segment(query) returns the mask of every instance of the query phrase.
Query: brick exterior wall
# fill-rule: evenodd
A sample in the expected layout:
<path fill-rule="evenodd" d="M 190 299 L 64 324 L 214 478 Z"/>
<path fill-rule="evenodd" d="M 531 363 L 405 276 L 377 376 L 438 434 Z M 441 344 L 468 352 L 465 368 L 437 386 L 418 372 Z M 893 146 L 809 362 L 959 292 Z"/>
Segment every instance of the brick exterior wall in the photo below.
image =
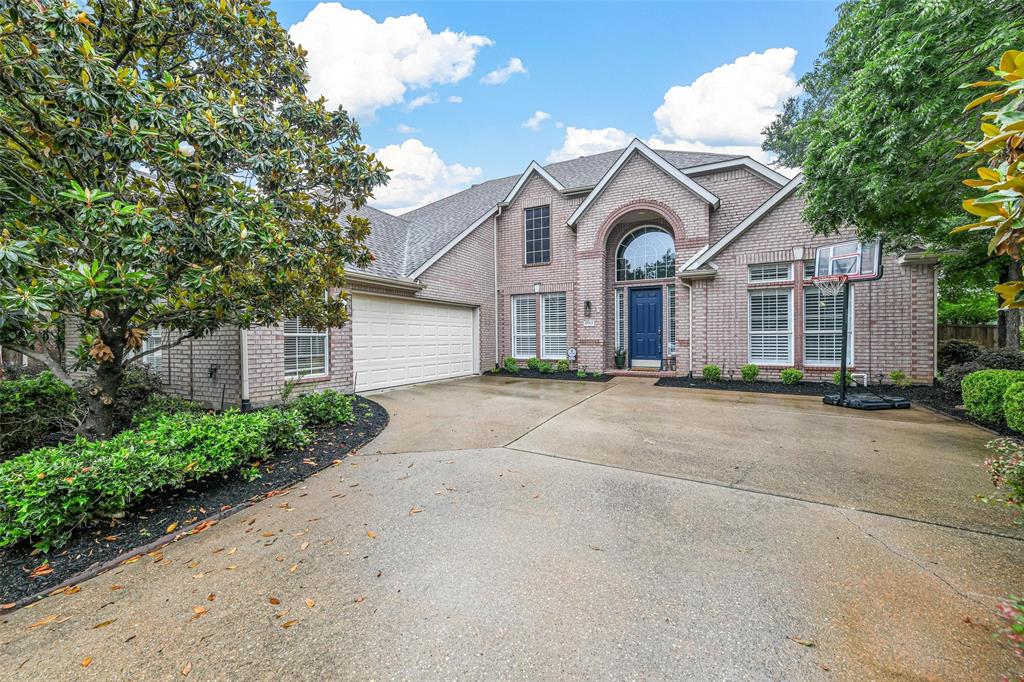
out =
<path fill-rule="evenodd" d="M 694 178 L 699 184 L 713 193 L 722 200 L 720 207 L 711 213 L 709 242 L 713 243 L 717 241 L 765 201 L 778 191 L 778 187 L 746 168 L 741 168 L 699 176 Z"/>

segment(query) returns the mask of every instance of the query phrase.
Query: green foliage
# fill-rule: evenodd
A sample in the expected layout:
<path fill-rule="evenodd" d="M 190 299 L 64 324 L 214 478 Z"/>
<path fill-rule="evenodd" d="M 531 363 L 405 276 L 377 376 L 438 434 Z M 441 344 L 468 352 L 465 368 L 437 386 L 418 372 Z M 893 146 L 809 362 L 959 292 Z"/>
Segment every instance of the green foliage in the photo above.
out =
<path fill-rule="evenodd" d="M 990 290 L 985 291 L 968 291 L 961 294 L 959 300 L 951 301 L 940 297 L 938 304 L 938 323 L 948 325 L 965 325 L 994 324 L 998 317 L 998 305 L 997 296 Z M 992 277 L 987 281 L 991 282 L 996 281 L 996 277 Z"/>
<path fill-rule="evenodd" d="M 1000 424 L 1004 422 L 1003 402 L 1006 391 L 1014 383 L 1024 381 L 1024 371 L 994 369 L 977 371 L 966 376 L 961 383 L 964 404 L 967 414 L 976 419 L 993 424 Z"/>
<path fill-rule="evenodd" d="M 105 0 L 92 15 L 73 2 L 8 2 L 0 5 L 0 286 L 0 345 L 31 353 L 37 346 L 58 350 L 66 325 L 79 327 L 81 343 L 71 350 L 78 367 L 94 371 L 86 393 L 91 427 L 103 435 L 113 431 L 112 407 L 123 371 L 150 331 L 160 328 L 167 343 L 206 335 L 226 325 L 272 325 L 292 315 L 312 327 L 340 326 L 347 320 L 343 274 L 347 265 L 367 266 L 372 257 L 364 242 L 370 222 L 345 213 L 361 206 L 387 178 L 387 169 L 361 144 L 359 126 L 343 111 L 306 98 L 307 69 L 304 56 L 264 0 L 201 1 Z M 68 384 L 72 380 L 54 362 L 50 368 Z"/>
<path fill-rule="evenodd" d="M 549 362 L 545 361 L 542 361 L 537 364 L 536 370 L 541 373 L 546 374 L 553 373 L 555 369 L 553 365 Z"/>
<path fill-rule="evenodd" d="M 528 368 L 535 371 L 539 371 L 539 368 L 541 364 L 541 360 L 537 357 L 533 357 L 528 359 L 526 364 Z"/>
<path fill-rule="evenodd" d="M 802 381 L 804 375 L 801 370 L 794 368 L 787 368 L 780 371 L 780 380 L 787 385 L 794 385 Z"/>
<path fill-rule="evenodd" d="M 135 414 L 146 406 L 152 397 L 161 395 L 162 385 L 160 377 L 145 366 L 137 363 L 128 367 L 125 371 L 118 387 L 113 407 L 113 421 L 114 431 L 119 431 L 131 425 Z"/>
<path fill-rule="evenodd" d="M 0 380 L 0 454 L 17 452 L 37 445 L 43 438 L 56 431 L 69 431 L 77 426 L 81 411 L 78 396 L 74 390 L 59 380 L 51 373 L 47 371 L 34 376 L 28 376 L 21 378 Z"/>
<path fill-rule="evenodd" d="M 711 364 L 703 366 L 702 373 L 704 379 L 711 382 L 716 382 L 722 379 L 722 369 L 717 365 Z"/>
<path fill-rule="evenodd" d="M 591 376 L 595 379 L 599 379 L 603 377 L 603 372 L 599 371 L 594 371 Z"/>
<path fill-rule="evenodd" d="M 759 367 L 755 364 L 751 363 L 741 366 L 740 372 L 742 380 L 746 382 L 752 382 L 756 380 L 759 374 Z"/>
<path fill-rule="evenodd" d="M 260 415 L 266 419 L 266 429 L 264 440 L 270 450 L 275 453 L 291 451 L 307 444 L 312 440 L 312 434 L 306 429 L 302 414 L 296 409 L 279 410 L 271 408 L 260 411 Z"/>
<path fill-rule="evenodd" d="M 349 423 L 353 418 L 353 397 L 332 389 L 327 389 L 322 391 L 305 394 L 294 400 L 290 407 L 298 412 L 304 424 L 318 426 L 332 426 Z"/>
<path fill-rule="evenodd" d="M 937 361 L 938 367 L 940 371 L 944 371 L 951 366 L 973 361 L 979 357 L 985 350 L 982 346 L 972 342 L 953 339 L 948 341 L 939 349 Z"/>
<path fill-rule="evenodd" d="M 161 394 L 152 394 L 140 410 L 139 408 L 132 417 L 132 425 L 137 426 L 143 423 L 155 420 L 164 415 L 176 414 L 184 412 L 197 414 L 207 411 L 203 404 L 183 398 L 168 396 Z"/>
<path fill-rule="evenodd" d="M 999 438 L 989 442 L 986 447 L 993 453 L 985 462 L 996 491 L 994 495 L 983 497 L 985 502 L 1003 504 L 1019 512 L 1024 512 L 1024 444 L 1017 440 L 1006 438 Z M 1024 521 L 1024 516 L 1018 516 L 1018 522 Z"/>
<path fill-rule="evenodd" d="M 576 377 L 580 379 L 586 378 L 587 374 L 586 370 L 582 369 L 579 369 L 576 373 Z"/>
<path fill-rule="evenodd" d="M 1024 598 L 1017 596 L 1010 596 L 1000 602 L 998 612 L 1002 625 L 1000 632 L 1006 644 L 1013 652 L 1019 662 L 1024 662 Z"/>
<path fill-rule="evenodd" d="M 949 367 L 943 374 L 942 381 L 942 389 L 952 399 L 959 399 L 961 395 L 962 382 L 965 377 L 974 372 L 989 369 L 1024 370 L 1024 353 L 1009 349 L 1001 349 L 999 350 L 983 350 L 971 361 Z"/>
<path fill-rule="evenodd" d="M 561 372 L 566 372 L 570 371 L 571 366 L 569 361 L 566 359 L 561 359 L 556 364 L 556 371 Z"/>
<path fill-rule="evenodd" d="M 832 376 L 832 384 L 840 385 L 841 380 L 842 376 L 839 370 L 836 370 Z M 847 386 L 852 386 L 854 383 L 851 372 L 847 371 L 845 374 L 845 382 Z"/>
<path fill-rule="evenodd" d="M 514 357 L 506 357 L 503 362 L 503 366 L 506 372 L 513 374 L 519 374 L 519 366 Z"/>
<path fill-rule="evenodd" d="M 778 119 L 767 128 L 764 149 L 776 153 L 786 166 L 801 166 L 807 180 L 801 190 L 806 201 L 805 218 L 816 232 L 829 233 L 853 224 L 863 233 L 884 235 L 891 246 L 901 246 L 920 236 L 930 243 L 950 243 L 947 230 L 958 217 L 962 174 L 968 166 L 953 157 L 950 141 L 971 139 L 975 128 L 961 113 L 964 103 L 961 83 L 975 79 L 978 64 L 991 64 L 1006 47 L 1019 41 L 1024 25 L 1024 5 L 958 0 L 938 2 L 908 2 L 904 0 L 876 0 L 872 2 L 849 0 L 838 8 L 838 20 L 812 70 L 801 78 L 802 94 L 787 103 Z"/>
<path fill-rule="evenodd" d="M 889 373 L 889 380 L 897 387 L 905 388 L 911 385 L 912 381 L 908 375 L 902 371 L 898 370 L 895 370 Z"/>
<path fill-rule="evenodd" d="M 6 547 L 23 540 L 31 540 L 37 548 L 45 551 L 62 546 L 73 528 L 119 515 L 143 495 L 182 488 L 190 483 L 215 474 L 226 475 L 248 467 L 252 461 L 262 459 L 272 454 L 267 439 L 276 418 L 271 412 L 242 413 L 230 411 L 221 415 L 183 413 L 162 416 L 104 441 L 91 441 L 80 438 L 69 444 L 34 450 L 0 464 L 0 547 Z"/>
<path fill-rule="evenodd" d="M 1020 433 L 1024 433 L 1024 382 L 1015 382 L 1007 387 L 1003 397 L 1003 411 L 1006 424 L 1009 428 Z"/>

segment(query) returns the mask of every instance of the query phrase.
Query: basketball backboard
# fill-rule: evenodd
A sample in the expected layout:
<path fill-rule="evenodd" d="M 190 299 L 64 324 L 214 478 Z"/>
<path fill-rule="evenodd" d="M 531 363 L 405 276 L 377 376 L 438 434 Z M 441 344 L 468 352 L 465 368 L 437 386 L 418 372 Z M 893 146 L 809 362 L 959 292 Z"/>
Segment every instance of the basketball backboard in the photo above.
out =
<path fill-rule="evenodd" d="M 815 277 L 845 275 L 849 282 L 866 281 L 878 279 L 882 276 L 881 257 L 882 250 L 880 240 L 861 242 L 853 239 L 820 247 L 816 250 Z"/>

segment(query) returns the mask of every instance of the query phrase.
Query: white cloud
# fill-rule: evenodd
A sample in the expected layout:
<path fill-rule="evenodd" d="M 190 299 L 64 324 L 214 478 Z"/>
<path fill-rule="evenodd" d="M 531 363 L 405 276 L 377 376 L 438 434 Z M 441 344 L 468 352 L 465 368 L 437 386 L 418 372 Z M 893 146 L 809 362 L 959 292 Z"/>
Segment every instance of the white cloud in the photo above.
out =
<path fill-rule="evenodd" d="M 462 190 L 478 178 L 482 172 L 479 167 L 469 167 L 458 164 L 446 164 L 434 150 L 412 137 L 397 145 L 389 145 L 378 150 L 375 155 L 392 171 L 389 183 L 375 192 L 376 196 L 371 203 L 377 208 L 396 214 L 400 214 Z"/>
<path fill-rule="evenodd" d="M 437 100 L 436 95 L 429 93 L 417 97 L 411 100 L 405 107 L 410 111 L 429 104 L 435 103 Z"/>
<path fill-rule="evenodd" d="M 320 2 L 304 18 L 289 29 L 292 39 L 307 50 L 310 76 L 308 91 L 311 96 L 324 96 L 331 107 L 342 105 L 354 116 L 372 116 L 379 108 L 403 103 L 407 90 L 457 82 L 472 74 L 478 50 L 493 43 L 488 37 L 445 30 L 433 33 L 423 18 L 416 14 L 385 18 L 381 23 L 361 11 L 349 9 L 336 2 Z"/>
<path fill-rule="evenodd" d="M 512 57 L 505 66 L 496 69 L 486 74 L 480 81 L 487 85 L 498 85 L 503 84 L 508 81 L 511 76 L 518 73 L 524 74 L 528 72 L 521 59 L 517 57 Z"/>
<path fill-rule="evenodd" d="M 461 96 L 453 95 L 452 95 L 447 98 L 448 103 L 458 104 L 463 102 L 463 98 Z"/>
<path fill-rule="evenodd" d="M 562 121 L 558 121 L 555 123 L 555 127 L 559 129 L 560 129 L 564 128 L 564 124 Z"/>
<path fill-rule="evenodd" d="M 702 152 L 709 152 L 725 154 L 745 155 L 763 163 L 768 164 L 771 160 L 767 153 L 763 151 L 759 145 L 751 145 L 729 144 L 720 145 L 708 144 L 699 140 L 665 140 L 657 136 L 653 136 L 644 142 L 653 149 L 662 150 L 672 150 Z"/>
<path fill-rule="evenodd" d="M 589 129 L 567 126 L 565 130 L 565 137 L 562 147 L 553 151 L 547 156 L 546 161 L 551 162 L 565 160 L 625 147 L 631 142 L 634 136 L 617 128 Z"/>
<path fill-rule="evenodd" d="M 550 114 L 541 110 L 537 110 L 532 116 L 522 123 L 522 127 L 526 128 L 533 131 L 538 131 L 543 122 L 551 118 Z"/>
<path fill-rule="evenodd" d="M 790 47 L 768 49 L 762 53 L 753 52 L 703 74 L 687 86 L 674 86 L 665 93 L 662 105 L 655 111 L 654 116 L 660 138 L 670 143 L 687 141 L 717 148 L 736 146 L 745 148 L 760 147 L 762 129 L 773 120 L 786 99 L 801 92 L 792 69 L 798 52 Z"/>
<path fill-rule="evenodd" d="M 404 134 L 411 134 L 421 131 L 418 129 L 403 123 L 404 124 L 398 124 L 395 129 L 398 132 Z"/>

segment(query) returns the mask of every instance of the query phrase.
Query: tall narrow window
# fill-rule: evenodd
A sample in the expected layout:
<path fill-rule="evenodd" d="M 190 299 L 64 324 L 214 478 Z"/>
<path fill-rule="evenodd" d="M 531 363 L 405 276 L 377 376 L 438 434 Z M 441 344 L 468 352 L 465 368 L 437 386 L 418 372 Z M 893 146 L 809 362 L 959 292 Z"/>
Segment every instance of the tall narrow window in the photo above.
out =
<path fill-rule="evenodd" d="M 512 300 L 513 356 L 522 359 L 535 357 L 537 353 L 536 296 L 531 294 L 522 296 L 514 296 Z"/>
<path fill-rule="evenodd" d="M 541 357 L 548 359 L 564 359 L 567 354 L 567 332 L 566 293 L 549 293 L 541 295 Z"/>
<path fill-rule="evenodd" d="M 625 341 L 625 315 L 624 292 L 622 288 L 615 289 L 615 351 L 624 350 L 626 346 Z"/>
<path fill-rule="evenodd" d="M 284 320 L 283 326 L 284 338 L 284 373 L 286 377 L 293 378 L 322 375 L 327 373 L 327 330 L 319 331 L 314 328 L 302 326 L 297 319 Z"/>
<path fill-rule="evenodd" d="M 842 294 L 836 296 L 822 295 L 815 287 L 805 287 L 803 291 L 804 295 L 804 362 L 809 365 L 839 366 L 841 358 L 842 318 Z M 848 328 L 848 345 L 847 362 L 853 364 L 853 325 L 852 320 L 853 302 L 851 290 L 850 321 Z"/>
<path fill-rule="evenodd" d="M 792 364 L 792 346 L 791 291 L 787 289 L 762 289 L 749 291 L 748 332 L 750 362 L 760 364 Z"/>
<path fill-rule="evenodd" d="M 550 234 L 550 224 L 549 205 L 525 209 L 525 261 L 526 265 L 544 264 L 550 262 L 551 253 Z"/>
<path fill-rule="evenodd" d="M 668 313 L 667 316 L 668 321 L 669 341 L 668 343 L 669 355 L 674 356 L 676 353 L 676 287 L 670 284 L 667 288 Z"/>
<path fill-rule="evenodd" d="M 157 374 L 161 373 L 163 365 L 163 351 L 161 347 L 163 343 L 163 332 L 162 328 L 159 327 L 151 329 L 143 343 L 142 352 L 158 349 L 148 355 L 144 356 L 141 360 L 153 372 Z"/>

